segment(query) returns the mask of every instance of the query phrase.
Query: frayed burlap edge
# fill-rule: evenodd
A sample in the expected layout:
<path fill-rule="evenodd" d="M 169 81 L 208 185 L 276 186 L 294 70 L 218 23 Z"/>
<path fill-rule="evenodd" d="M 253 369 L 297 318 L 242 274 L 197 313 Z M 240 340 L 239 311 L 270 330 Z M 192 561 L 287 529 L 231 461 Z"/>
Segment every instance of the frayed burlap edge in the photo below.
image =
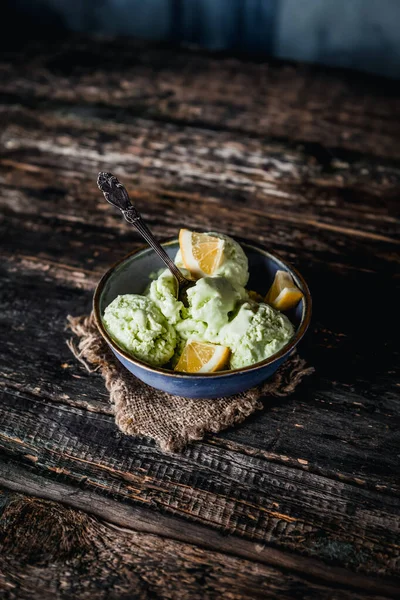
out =
<path fill-rule="evenodd" d="M 193 400 L 175 396 L 155 390 L 137 379 L 118 362 L 97 330 L 93 315 L 88 316 L 68 317 L 68 326 L 79 339 L 78 345 L 72 338 L 67 343 L 71 351 L 89 372 L 101 371 L 114 411 L 117 425 L 124 434 L 152 437 L 164 451 L 174 452 L 181 451 L 189 442 L 202 439 L 209 431 L 215 433 L 242 422 L 255 411 L 264 408 L 260 398 L 265 396 L 282 397 L 289 395 L 294 391 L 304 377 L 314 371 L 313 367 L 308 367 L 295 351 L 271 379 L 257 387 L 232 397 L 212 400 L 202 399 Z"/>

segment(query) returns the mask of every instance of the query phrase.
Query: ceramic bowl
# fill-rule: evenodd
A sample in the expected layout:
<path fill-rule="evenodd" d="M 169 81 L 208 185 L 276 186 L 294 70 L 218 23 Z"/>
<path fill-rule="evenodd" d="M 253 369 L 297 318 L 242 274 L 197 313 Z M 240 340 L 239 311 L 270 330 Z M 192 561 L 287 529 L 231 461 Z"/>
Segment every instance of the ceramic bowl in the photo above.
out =
<path fill-rule="evenodd" d="M 298 306 L 287 314 L 295 329 L 295 335 L 278 353 L 263 361 L 241 369 L 227 370 L 209 374 L 189 374 L 177 373 L 168 369 L 152 367 L 131 356 L 117 345 L 107 332 L 101 319 L 105 309 L 118 295 L 130 293 L 142 294 L 148 284 L 150 274 L 163 266 L 153 250 L 147 247 L 137 250 L 126 256 L 109 269 L 100 281 L 95 291 L 93 305 L 97 327 L 112 351 L 121 363 L 133 374 L 148 385 L 171 394 L 191 398 L 213 398 L 232 395 L 248 390 L 269 378 L 288 357 L 305 333 L 309 325 L 311 314 L 311 298 L 307 285 L 300 274 L 281 260 L 260 247 L 241 242 L 242 247 L 248 257 L 250 278 L 247 288 L 265 295 L 271 285 L 277 270 L 284 270 L 289 272 L 304 295 Z M 177 239 L 162 244 L 169 255 L 174 257 L 179 247 Z"/>

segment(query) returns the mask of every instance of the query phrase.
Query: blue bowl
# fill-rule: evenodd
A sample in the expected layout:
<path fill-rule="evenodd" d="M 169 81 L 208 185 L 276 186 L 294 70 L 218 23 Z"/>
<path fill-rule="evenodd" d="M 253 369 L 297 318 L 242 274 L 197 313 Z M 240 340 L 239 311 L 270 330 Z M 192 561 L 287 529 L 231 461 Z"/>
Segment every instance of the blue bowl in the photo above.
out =
<path fill-rule="evenodd" d="M 148 283 L 149 274 L 163 266 L 153 250 L 147 247 L 138 250 L 126 256 L 108 270 L 99 283 L 94 294 L 93 306 L 96 323 L 99 331 L 119 361 L 132 373 L 146 384 L 174 395 L 191 398 L 213 398 L 232 395 L 248 390 L 269 378 L 288 357 L 305 333 L 310 323 L 311 311 L 311 297 L 307 285 L 300 274 L 281 260 L 259 247 L 245 243 L 240 243 L 248 258 L 250 275 L 248 288 L 265 295 L 272 283 L 277 270 L 284 270 L 289 272 L 304 295 L 298 306 L 287 314 L 295 328 L 295 335 L 278 353 L 263 361 L 244 368 L 207 374 L 184 374 L 161 368 L 152 367 L 131 356 L 117 345 L 107 332 L 101 319 L 105 309 L 118 295 L 130 293 L 142 294 Z M 179 248 L 177 239 L 162 244 L 169 255 L 173 258 Z"/>

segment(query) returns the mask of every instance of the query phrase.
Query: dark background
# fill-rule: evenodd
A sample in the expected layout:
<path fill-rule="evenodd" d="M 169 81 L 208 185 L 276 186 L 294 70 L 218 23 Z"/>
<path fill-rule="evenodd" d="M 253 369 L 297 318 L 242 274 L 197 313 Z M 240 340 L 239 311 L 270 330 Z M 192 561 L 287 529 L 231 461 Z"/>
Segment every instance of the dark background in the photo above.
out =
<path fill-rule="evenodd" d="M 61 37 L 70 31 L 108 36 L 121 35 L 166 42 L 176 45 L 194 45 L 213 50 L 219 50 L 254 56 L 272 56 L 356 69 L 392 77 L 400 77 L 400 2 L 396 0 L 3 0 L 3 27 L 1 43 L 3 47 L 23 44 L 24 40 L 34 37 Z"/>

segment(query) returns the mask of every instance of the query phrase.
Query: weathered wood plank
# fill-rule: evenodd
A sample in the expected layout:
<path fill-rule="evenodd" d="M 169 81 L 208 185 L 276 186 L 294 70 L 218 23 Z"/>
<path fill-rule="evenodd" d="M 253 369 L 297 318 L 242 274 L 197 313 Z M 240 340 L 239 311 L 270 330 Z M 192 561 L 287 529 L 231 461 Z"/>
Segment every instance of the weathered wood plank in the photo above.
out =
<path fill-rule="evenodd" d="M 206 230 L 217 229 L 251 242 L 260 243 L 304 271 L 304 275 L 312 278 L 313 274 L 329 278 L 332 272 L 339 277 L 348 277 L 348 283 L 352 285 L 351 276 L 368 279 L 368 273 L 375 273 L 382 277 L 382 269 L 386 270 L 388 276 L 397 274 L 399 260 L 396 245 L 374 240 L 368 240 L 355 236 L 324 231 L 317 233 L 305 224 L 294 227 L 284 222 L 273 222 L 265 215 L 252 215 L 243 208 L 228 217 L 227 208 L 215 206 L 208 211 L 206 206 L 200 211 L 197 199 L 174 199 L 157 194 L 151 195 L 139 195 L 138 204 L 155 233 L 161 239 L 176 237 L 180 225 Z M 70 267 L 76 272 L 84 272 L 93 283 L 114 261 L 144 242 L 113 210 L 92 217 L 90 207 L 82 208 L 79 219 L 59 219 L 55 207 L 37 202 L 37 208 L 33 210 L 22 207 L 15 213 L 5 209 L 1 222 L 3 251 L 16 258 L 41 256 L 42 260 Z M 8 202 L 13 193 L 4 190 L 3 199 L 7 194 Z M 23 237 L 18 239 L 13 236 L 23 232 Z M 24 222 L 21 221 L 20 213 L 24 214 Z M 74 203 L 83 203 L 77 197 Z M 177 223 L 177 214 L 182 215 Z M 42 206 L 44 215 L 40 216 Z M 100 226 L 103 219 L 104 227 Z"/>
<path fill-rule="evenodd" d="M 121 111 L 161 120 L 248 132 L 256 136 L 272 136 L 319 143 L 328 148 L 340 148 L 399 158 L 400 109 L 396 83 L 373 77 L 275 62 L 259 64 L 162 48 L 152 48 L 129 41 L 89 41 L 76 39 L 57 42 L 57 46 L 25 48 L 4 58 L 0 66 L 2 101 L 15 100 L 36 106 L 39 100 L 42 106 L 54 101 L 107 107 L 109 116 L 113 118 Z"/>
<path fill-rule="evenodd" d="M 353 316 L 340 322 L 341 330 L 327 330 L 325 313 L 320 308 L 319 313 L 324 320 L 321 324 L 316 323 L 302 347 L 303 352 L 317 369 L 317 374 L 291 398 L 283 401 L 268 403 L 266 412 L 224 436 L 226 440 L 240 445 L 240 452 L 267 452 L 268 459 L 317 471 L 325 475 L 359 480 L 368 486 L 396 485 L 396 449 L 398 442 L 397 422 L 400 418 L 397 388 L 397 350 L 394 344 L 387 344 L 387 353 L 381 353 L 379 362 L 374 356 L 375 381 L 371 383 L 366 365 L 368 358 L 363 348 L 366 341 L 361 320 L 359 330 Z M 2 344 L 0 348 L 1 373 L 0 386 L 106 414 L 112 413 L 101 376 L 89 375 L 72 357 L 65 343 L 69 335 L 65 330 L 65 318 L 68 313 L 84 313 L 90 309 L 90 292 L 52 277 L 51 271 L 38 272 L 26 265 L 12 262 L 8 271 L 3 272 L 2 311 Z M 62 270 L 57 268 L 57 274 L 63 277 Z M 41 292 L 37 293 L 38 281 Z"/>
<path fill-rule="evenodd" d="M 373 304 L 379 304 L 382 289 L 386 289 L 389 303 L 396 304 L 395 290 L 382 275 L 373 273 L 371 267 L 375 267 L 376 272 L 393 268 L 386 251 L 378 258 L 377 242 L 373 250 L 357 240 L 351 245 L 342 246 L 340 260 L 354 261 L 356 251 L 364 253 L 369 267 L 367 272 L 355 272 L 349 281 L 344 265 L 338 268 L 335 257 L 329 257 L 327 249 L 337 241 L 337 233 L 318 251 L 304 257 L 303 247 L 298 250 L 295 262 L 309 281 L 315 300 L 315 334 L 303 347 L 311 363 L 317 367 L 318 383 L 301 409 L 296 404 L 296 425 L 309 425 L 304 432 L 301 427 L 289 428 L 285 436 L 272 434 L 265 439 L 265 422 L 257 420 L 252 428 L 238 429 L 239 440 L 242 444 L 245 436 L 259 449 L 279 448 L 278 454 L 287 456 L 288 441 L 292 453 L 294 441 L 302 448 L 301 457 L 297 451 L 296 456 L 318 467 L 329 465 L 329 456 L 342 456 L 341 473 L 362 478 L 358 470 L 365 449 L 364 440 L 369 440 L 371 453 L 368 462 L 377 480 L 386 462 L 383 439 L 390 431 L 391 420 L 396 413 L 397 347 L 388 340 L 382 318 L 365 327 L 370 305 L 342 310 L 343 297 L 342 290 L 346 289 L 347 297 L 368 296 Z M 43 202 L 22 225 L 19 217 L 6 219 L 2 237 L 10 272 L 17 272 L 6 282 L 10 304 L 5 314 L 14 320 L 15 334 L 7 335 L 3 357 L 14 356 L 7 368 L 7 384 L 88 407 L 94 410 L 109 412 L 101 382 L 89 380 L 84 386 L 79 374 L 64 345 L 64 319 L 66 314 L 88 311 L 90 302 L 89 295 L 74 294 L 69 287 L 90 290 L 108 264 L 132 249 L 131 240 L 137 243 L 137 238 L 113 213 L 106 219 L 107 229 L 81 223 L 59 222 L 56 216 L 65 204 L 63 195 L 52 194 L 50 190 Z M 38 276 L 42 278 L 50 317 L 48 327 L 52 332 L 49 342 L 41 334 L 41 306 L 36 304 L 33 295 L 28 312 L 26 297 L 14 302 L 26 274 L 26 290 L 38 286 Z M 170 197 L 169 212 L 165 210 L 165 199 L 157 194 L 151 196 L 151 219 L 160 235 L 175 228 L 163 222 L 163 213 L 179 214 L 181 209 Z M 356 462 L 349 458 L 350 450 L 342 451 L 355 417 L 359 420 L 358 433 L 354 438 L 361 451 Z M 380 356 L 366 354 L 367 342 L 370 336 L 383 341 Z M 18 330 L 30 331 L 31 345 L 27 343 L 22 351 L 18 347 Z M 314 446 L 310 451 L 309 437 L 312 430 L 317 430 L 317 465 Z M 288 418 L 288 408 L 274 424 L 279 432 Z M 194 220 L 198 214 L 198 203 L 185 203 Z M 276 238 L 276 228 L 270 232 L 267 223 L 263 229 L 271 244 Z M 94 194 L 85 187 L 85 198 L 94 203 Z M 285 241 L 280 253 L 291 259 Z M 44 219 L 36 213 L 42 209 L 49 211 Z M 52 284 L 55 280 L 61 288 L 53 291 Z M 325 268 L 316 266 L 316 255 Z M 370 381 L 371 368 L 375 374 L 375 382 Z M 146 195 L 140 199 L 146 211 Z M 320 408 L 326 419 L 320 424 Z M 25 367 L 31 363 L 34 367 L 33 373 Z M 37 339 L 41 336 L 44 344 L 38 346 Z M 72 368 L 61 371 L 62 364 Z M 27 213 L 29 206 L 28 201 L 23 208 Z M 328 298 L 324 289 L 332 290 Z M 271 416 L 267 416 L 269 432 Z M 79 202 L 79 198 L 74 196 L 73 203 Z M 327 435 L 332 442 L 327 445 Z M 38 201 L 29 205 L 37 206 Z M 19 375 L 25 371 L 26 377 Z"/>
<path fill-rule="evenodd" d="M 19 189 L 31 181 L 31 195 L 36 198 L 40 195 L 40 181 L 44 179 L 45 197 L 61 201 L 63 195 L 71 201 L 71 196 L 80 184 L 92 201 L 99 198 L 94 183 L 95 174 L 101 168 L 116 169 L 131 186 L 144 190 L 162 186 L 168 192 L 186 194 L 185 201 L 201 200 L 212 208 L 216 205 L 222 210 L 229 198 L 231 205 L 246 211 L 250 220 L 262 215 L 272 221 L 286 221 L 293 229 L 304 224 L 318 235 L 319 229 L 385 241 L 396 235 L 399 224 L 396 200 L 400 186 L 400 165 L 394 166 L 381 161 L 374 164 L 359 162 L 338 162 L 326 168 L 303 150 L 297 150 L 281 144 L 239 136 L 226 132 L 205 131 L 137 120 L 132 124 L 122 124 L 85 117 L 47 112 L 35 113 L 19 109 L 3 114 L 2 142 L 4 149 L 1 166 L 5 182 L 15 183 Z M 23 190 L 12 194 L 9 202 L 23 203 Z M 380 208 L 377 199 L 385 195 L 385 204 Z M 61 173 L 55 186 L 55 170 Z M 92 172 L 92 181 L 82 182 Z M 77 181 L 71 181 L 72 173 Z"/>
<path fill-rule="evenodd" d="M 299 587 L 315 597 L 335 598 L 334 580 L 344 586 L 337 597 L 345 597 L 347 584 L 363 589 L 365 594 L 392 593 L 380 582 L 353 573 L 397 574 L 399 569 L 398 438 L 398 347 L 393 331 L 393 315 L 397 311 L 398 227 L 400 100 L 393 83 L 292 66 L 262 65 L 143 47 L 130 43 L 74 41 L 36 52 L 11 54 L 0 62 L 0 121 L 2 128 L 0 166 L 0 207 L 6 217 L 0 226 L 4 258 L 1 267 L 1 386 L 4 390 L 0 418 L 3 484 L 65 502 L 131 527 L 139 515 L 150 532 L 173 537 L 197 543 L 268 565 L 269 590 L 261 586 L 262 594 L 272 594 L 283 569 L 297 572 L 276 588 L 281 597 L 289 597 Z M 94 177 L 101 168 L 117 169 L 152 227 L 160 237 L 175 235 L 179 225 L 220 231 L 262 243 L 299 267 L 310 284 L 314 299 L 314 323 L 301 351 L 317 369 L 316 375 L 289 400 L 267 404 L 265 411 L 238 428 L 189 447 L 182 458 L 164 456 L 149 441 L 124 437 L 116 430 L 100 376 L 90 376 L 72 359 L 65 345 L 65 314 L 88 311 L 92 287 L 107 266 L 140 242 L 98 195 Z M 172 568 L 173 545 L 162 563 L 172 595 L 178 572 Z M 137 585 L 147 593 L 145 551 L 131 559 L 139 563 Z M 44 571 L 31 571 L 39 590 L 55 590 Z M 229 583 L 235 567 L 214 556 Z M 179 563 L 186 574 L 193 556 L 191 547 Z M 242 577 L 247 588 L 260 581 L 248 570 Z M 311 577 L 325 582 L 317 592 L 311 588 Z M 208 584 L 215 576 L 215 571 L 198 576 Z M 330 565 L 312 562 L 317 555 Z M 345 573 L 333 563 L 352 569 Z M 189 582 L 187 596 L 195 597 Z M 92 68 L 101 60 L 101 71 Z"/>
<path fill-rule="evenodd" d="M 96 377 L 90 378 L 89 390 L 82 383 L 89 380 L 84 369 L 80 368 L 67 347 L 66 316 L 74 309 L 84 314 L 91 310 L 91 296 L 76 288 L 72 289 L 58 284 L 44 268 L 40 272 L 30 270 L 29 277 L 23 277 L 23 268 L 13 265 L 11 277 L 1 277 L 2 284 L 0 294 L 1 314 L 0 319 L 1 337 L 6 345 L 0 344 L 1 383 L 18 389 L 27 389 L 33 394 L 48 398 L 56 397 L 61 401 L 76 402 L 79 406 L 109 414 L 108 395 L 101 379 Z"/>
<path fill-rule="evenodd" d="M 273 463 L 261 456 L 251 456 L 227 449 L 222 450 L 203 443 L 192 445 L 180 456 L 165 455 L 144 440 L 121 435 L 110 417 L 36 398 L 4 392 L 0 413 L 0 448 L 14 463 L 29 465 L 33 473 L 39 473 L 51 486 L 54 481 L 68 482 L 72 492 L 76 488 L 107 496 L 124 503 L 148 507 L 152 510 L 207 525 L 222 532 L 312 556 L 318 550 L 321 557 L 324 553 L 322 546 L 338 545 L 350 551 L 341 555 L 339 564 L 364 572 L 395 574 L 399 566 L 398 533 L 399 499 L 390 494 L 368 490 L 280 464 Z"/>
<path fill-rule="evenodd" d="M 151 534 L 119 527 L 105 521 L 101 521 L 81 511 L 65 507 L 61 504 L 5 491 L 0 491 L 2 541 L 0 545 L 0 567 L 3 573 L 0 583 L 5 599 L 24 598 L 44 600 L 69 596 L 94 599 L 126 596 L 138 598 L 181 598 L 200 599 L 224 597 L 233 599 L 274 598 L 292 598 L 298 595 L 332 600 L 336 598 L 360 600 L 365 597 L 366 587 L 370 599 L 392 596 L 396 589 L 385 581 L 357 576 L 344 583 L 340 576 L 334 581 L 329 582 L 329 575 L 322 581 L 306 572 L 288 575 L 285 571 L 274 566 L 252 561 Z M 361 583 L 365 590 L 350 589 L 359 587 Z"/>

